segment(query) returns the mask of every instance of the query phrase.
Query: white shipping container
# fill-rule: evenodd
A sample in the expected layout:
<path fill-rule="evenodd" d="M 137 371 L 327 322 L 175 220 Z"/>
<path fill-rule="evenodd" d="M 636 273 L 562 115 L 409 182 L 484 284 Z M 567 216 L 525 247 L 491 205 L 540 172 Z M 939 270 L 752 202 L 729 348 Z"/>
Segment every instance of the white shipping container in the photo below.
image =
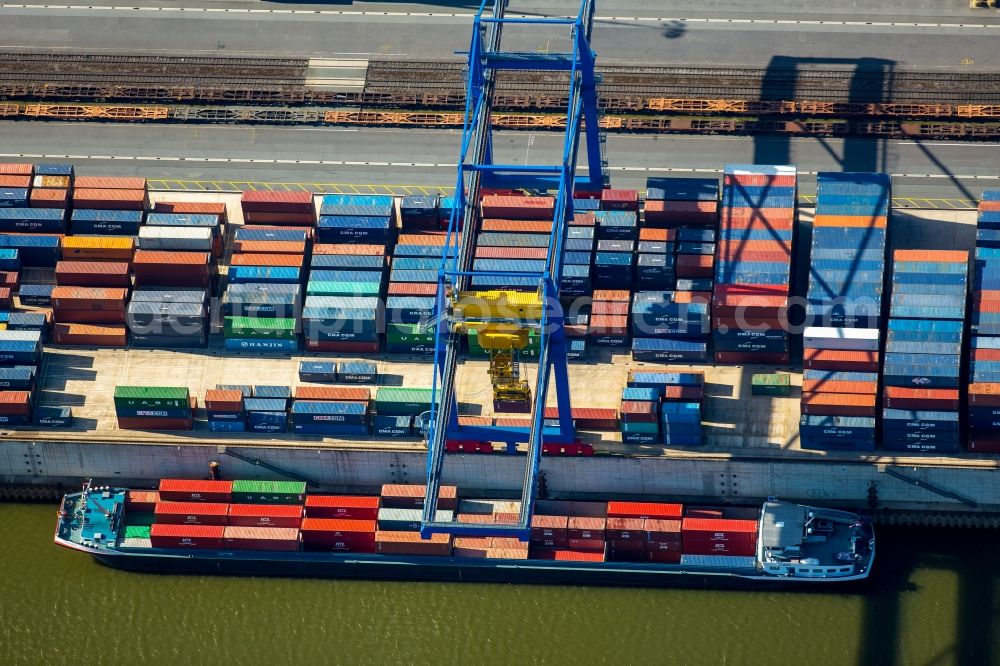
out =
<path fill-rule="evenodd" d="M 37 330 L 4 330 L 0 332 L 0 342 L 17 341 L 27 341 L 40 342 L 41 332 Z"/>
<path fill-rule="evenodd" d="M 137 241 L 137 248 L 147 250 L 205 251 L 212 249 L 212 229 L 203 227 L 175 227 L 147 226 L 140 229 Z"/>
<path fill-rule="evenodd" d="M 878 351 L 880 334 L 878 329 L 820 327 L 805 327 L 803 334 L 803 345 L 807 348 L 830 350 L 865 351 Z"/>
<path fill-rule="evenodd" d="M 683 566 L 704 567 L 725 568 L 731 569 L 736 568 L 755 568 L 755 558 L 747 556 L 705 555 L 682 554 L 680 564 Z"/>

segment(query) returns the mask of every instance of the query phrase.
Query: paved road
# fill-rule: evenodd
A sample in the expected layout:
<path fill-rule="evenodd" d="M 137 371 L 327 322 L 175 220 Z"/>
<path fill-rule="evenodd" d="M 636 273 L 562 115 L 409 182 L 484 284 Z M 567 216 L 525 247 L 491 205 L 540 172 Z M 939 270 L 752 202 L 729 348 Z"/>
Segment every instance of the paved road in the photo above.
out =
<path fill-rule="evenodd" d="M 715 2 L 656 3 L 651 0 L 620 0 L 600 5 L 593 45 L 603 59 L 697 63 L 766 65 L 775 56 L 801 58 L 805 62 L 826 62 L 863 57 L 890 60 L 898 67 L 1000 69 L 1000 18 L 995 12 L 962 10 L 941 18 L 933 3 L 919 0 L 901 14 L 878 14 L 871 0 L 852 10 L 854 3 L 839 0 L 823 14 L 813 5 L 793 13 L 790 0 L 772 0 L 751 15 Z M 8 48 L 61 48 L 88 51 L 161 51 L 287 54 L 334 57 L 341 56 L 395 55 L 414 57 L 446 57 L 468 47 L 469 5 L 436 6 L 369 3 L 300 6 L 281 3 L 205 2 L 142 0 L 139 8 L 120 7 L 0 4 L 0 43 Z M 507 48 L 557 50 L 562 40 L 526 29 L 506 33 Z M 535 1 L 521 11 L 538 10 L 549 5 Z M 558 6 L 566 9 L 572 5 L 561 1 Z"/>
<path fill-rule="evenodd" d="M 236 180 L 271 182 L 449 186 L 454 184 L 454 164 L 460 137 L 457 131 L 323 128 L 242 128 L 222 126 L 132 126 L 92 124 L 0 122 L 0 161 L 67 161 L 86 166 L 88 173 L 104 175 L 140 174 L 150 178 L 182 180 Z M 976 199 L 984 187 L 1000 187 L 1000 148 L 993 144 L 829 139 L 610 135 L 606 144 L 615 185 L 641 188 L 647 176 L 672 171 L 714 173 L 727 162 L 795 163 L 802 172 L 829 170 L 880 170 L 895 174 L 894 194 L 899 197 Z M 561 135 L 551 133 L 501 132 L 494 143 L 498 160 L 558 162 Z M 812 177 L 803 175 L 803 193 L 812 192 Z"/>

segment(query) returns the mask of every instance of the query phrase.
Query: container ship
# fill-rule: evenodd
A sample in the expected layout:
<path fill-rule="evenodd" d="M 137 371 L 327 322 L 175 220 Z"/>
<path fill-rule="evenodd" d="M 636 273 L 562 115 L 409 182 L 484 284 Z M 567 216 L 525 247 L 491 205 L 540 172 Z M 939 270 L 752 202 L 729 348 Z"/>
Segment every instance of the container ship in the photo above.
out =
<path fill-rule="evenodd" d="M 425 488 L 418 485 L 385 485 L 378 496 L 307 494 L 304 483 L 265 481 L 207 481 L 163 479 L 158 490 L 139 490 L 86 484 L 80 492 L 67 494 L 61 502 L 55 534 L 55 544 L 92 555 L 101 563 L 115 568 L 145 572 L 381 579 L 665 587 L 786 587 L 863 581 L 869 576 L 876 551 L 872 522 L 854 513 L 769 499 L 759 507 L 713 507 L 651 502 L 617 501 L 598 502 L 538 500 L 528 540 L 505 537 L 463 537 L 437 533 L 424 540 L 419 531 Z M 518 501 L 458 499 L 455 486 L 443 486 L 438 497 L 437 517 L 484 526 L 510 524 L 517 521 Z"/>

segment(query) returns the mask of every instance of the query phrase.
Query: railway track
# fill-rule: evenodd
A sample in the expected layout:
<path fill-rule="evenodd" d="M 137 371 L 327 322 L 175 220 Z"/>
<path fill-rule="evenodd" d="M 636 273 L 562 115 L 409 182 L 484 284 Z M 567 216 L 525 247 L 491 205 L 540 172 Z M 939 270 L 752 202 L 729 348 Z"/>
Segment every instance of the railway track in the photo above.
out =
<path fill-rule="evenodd" d="M 305 84 L 309 61 L 305 59 L 62 54 L 0 51 L 0 100 L 52 103 L 79 102 L 83 103 L 164 104 L 275 105 L 283 107 L 350 107 L 365 111 L 446 111 L 462 109 L 464 102 L 464 64 L 455 60 L 414 61 L 374 60 L 368 63 L 364 90 L 346 92 L 311 88 Z M 680 67 L 642 63 L 613 63 L 600 66 L 599 106 L 605 113 L 624 114 L 720 116 L 738 114 L 796 119 L 827 118 L 986 120 L 1000 117 L 1000 74 L 951 73 L 947 75 L 834 68 L 786 69 Z M 565 108 L 567 87 L 562 74 L 547 72 L 503 72 L 498 86 L 497 107 L 508 112 L 542 112 Z"/>
<path fill-rule="evenodd" d="M 0 103 L 0 118 L 11 120 L 50 120 L 73 121 L 202 123 L 434 128 L 451 129 L 462 127 L 463 115 L 455 112 L 371 111 L 334 110 L 318 108 L 277 109 L 272 107 L 253 107 L 124 105 L 30 104 Z M 862 119 L 780 119 L 750 116 L 727 116 L 712 118 L 685 116 L 674 117 L 606 114 L 601 119 L 601 127 L 608 132 L 666 134 L 710 134 L 747 135 L 774 134 L 796 136 L 949 139 L 988 141 L 1000 141 L 1000 122 L 891 121 Z M 542 131 L 564 131 L 566 117 L 561 114 L 494 113 L 494 125 L 500 129 Z"/>

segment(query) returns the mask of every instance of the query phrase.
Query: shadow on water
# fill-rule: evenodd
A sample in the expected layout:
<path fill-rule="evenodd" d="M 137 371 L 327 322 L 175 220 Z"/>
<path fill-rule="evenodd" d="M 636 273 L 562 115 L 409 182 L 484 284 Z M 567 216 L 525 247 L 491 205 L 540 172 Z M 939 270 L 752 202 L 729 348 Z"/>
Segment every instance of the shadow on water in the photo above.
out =
<path fill-rule="evenodd" d="M 994 627 L 997 610 L 995 551 L 999 541 L 996 534 L 982 530 L 973 530 L 883 527 L 879 531 L 879 552 L 864 600 L 861 621 L 861 637 L 858 663 L 863 666 L 890 666 L 903 663 L 902 636 L 915 634 L 920 628 L 902 626 L 902 603 L 905 596 L 920 592 L 926 603 L 935 590 L 923 590 L 913 579 L 917 570 L 945 572 L 954 575 L 957 582 L 957 608 L 953 643 L 936 654 L 926 654 L 917 664 L 928 666 L 939 664 L 979 665 L 996 663 L 997 651 Z"/>

